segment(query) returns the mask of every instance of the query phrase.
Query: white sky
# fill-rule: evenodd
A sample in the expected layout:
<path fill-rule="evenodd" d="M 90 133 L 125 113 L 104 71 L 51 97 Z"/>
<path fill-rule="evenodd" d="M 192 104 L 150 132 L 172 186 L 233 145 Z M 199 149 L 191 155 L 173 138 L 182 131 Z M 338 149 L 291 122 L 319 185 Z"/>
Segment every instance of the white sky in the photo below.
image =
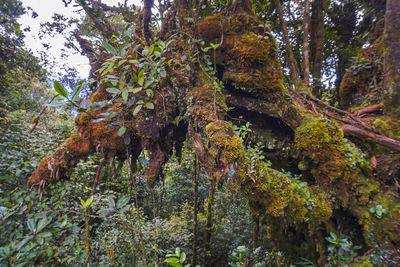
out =
<path fill-rule="evenodd" d="M 21 0 L 24 7 L 30 6 L 38 15 L 38 17 L 32 19 L 31 12 L 28 12 L 19 19 L 23 29 L 29 26 L 32 31 L 24 33 L 26 34 L 25 40 L 26 48 L 32 50 L 34 54 L 39 57 L 39 51 L 45 51 L 45 50 L 41 43 L 49 43 L 51 48 L 47 53 L 49 57 L 55 59 L 61 65 L 65 63 L 69 66 L 74 67 L 77 69 L 82 79 L 87 78 L 90 68 L 89 63 L 87 58 L 77 53 L 69 55 L 68 59 L 62 59 L 60 55 L 65 42 L 63 36 L 57 35 L 53 38 L 47 36 L 41 40 L 38 37 L 40 29 L 40 24 L 48 21 L 52 21 L 52 17 L 54 13 L 61 14 L 68 18 L 74 17 L 75 18 L 79 18 L 79 14 L 75 13 L 80 8 L 74 7 L 72 2 L 67 8 L 61 0 Z M 116 5 L 120 2 L 122 3 L 125 1 L 107 0 L 102 0 L 102 2 L 111 5 Z M 141 5 L 141 0 L 130 0 L 129 4 Z"/>

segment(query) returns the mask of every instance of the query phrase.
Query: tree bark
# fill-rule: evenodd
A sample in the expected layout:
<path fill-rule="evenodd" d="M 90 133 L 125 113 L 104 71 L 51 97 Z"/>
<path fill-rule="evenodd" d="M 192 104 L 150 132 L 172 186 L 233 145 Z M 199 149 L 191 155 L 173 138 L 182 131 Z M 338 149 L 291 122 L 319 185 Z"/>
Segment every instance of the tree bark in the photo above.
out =
<path fill-rule="evenodd" d="M 303 31 L 304 29 L 303 38 L 303 57 L 304 77 L 304 82 L 307 87 L 310 85 L 309 79 L 310 73 L 309 52 L 309 28 L 310 24 L 309 7 L 309 0 L 305 0 L 304 4 L 303 19 Z"/>
<path fill-rule="evenodd" d="M 195 154 L 194 165 L 194 205 L 193 203 L 194 210 L 194 214 L 193 218 L 194 222 L 193 227 L 193 243 L 192 250 L 193 250 L 192 263 L 191 261 L 192 266 L 196 266 L 197 264 L 197 217 L 198 209 L 197 211 L 198 193 L 198 168 L 197 157 Z"/>
<path fill-rule="evenodd" d="M 315 0 L 312 4 L 311 29 L 311 47 L 310 45 L 311 53 L 311 71 L 313 79 L 313 95 L 320 97 L 321 93 L 321 87 L 322 65 L 323 60 L 324 40 L 324 13 L 323 0 Z"/>
<path fill-rule="evenodd" d="M 384 57 L 384 95 L 383 99 L 384 103 L 384 112 L 388 115 L 400 119 L 400 25 L 400 2 L 397 0 L 387 0 L 386 5 L 385 30 L 385 43 L 386 49 Z"/>
<path fill-rule="evenodd" d="M 293 82 L 295 86 L 296 89 L 300 83 L 299 74 L 299 73 L 294 55 L 292 46 L 290 42 L 289 35 L 286 22 L 284 19 L 282 6 L 280 0 L 275 0 L 276 9 L 278 13 L 279 19 L 281 25 L 283 36 L 284 43 L 286 48 L 286 55 L 289 67 L 293 78 Z"/>

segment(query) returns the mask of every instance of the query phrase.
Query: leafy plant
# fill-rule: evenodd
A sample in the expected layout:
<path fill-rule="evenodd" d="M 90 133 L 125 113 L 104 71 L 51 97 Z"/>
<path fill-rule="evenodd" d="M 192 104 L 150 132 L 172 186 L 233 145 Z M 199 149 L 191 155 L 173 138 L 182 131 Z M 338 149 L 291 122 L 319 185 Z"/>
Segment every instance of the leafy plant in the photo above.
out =
<path fill-rule="evenodd" d="M 175 249 L 175 253 L 173 254 L 167 254 L 165 260 L 163 261 L 167 263 L 171 266 L 178 267 L 183 267 L 181 266 L 188 267 L 190 266 L 190 264 L 185 264 L 184 266 L 184 263 L 186 259 L 186 255 L 183 251 L 182 253 L 181 250 L 179 247 Z"/>
<path fill-rule="evenodd" d="M 387 214 L 387 210 L 382 207 L 383 206 L 379 204 L 374 207 L 370 208 L 370 211 L 376 218 L 381 219 L 384 214 Z"/>
<path fill-rule="evenodd" d="M 248 258 L 250 254 L 250 250 L 244 246 L 239 246 L 233 251 L 229 257 L 231 261 L 229 264 L 229 266 L 234 267 L 239 267 L 248 262 Z"/>
<path fill-rule="evenodd" d="M 355 246 L 353 247 L 352 243 L 347 240 L 347 238 L 338 238 L 337 235 L 331 232 L 329 237 L 324 238 L 329 242 L 328 251 L 329 253 L 327 258 L 330 265 L 328 266 L 344 266 L 342 267 L 348 266 L 348 263 L 352 262 L 357 255 L 355 251 L 361 248 L 360 246 Z"/>

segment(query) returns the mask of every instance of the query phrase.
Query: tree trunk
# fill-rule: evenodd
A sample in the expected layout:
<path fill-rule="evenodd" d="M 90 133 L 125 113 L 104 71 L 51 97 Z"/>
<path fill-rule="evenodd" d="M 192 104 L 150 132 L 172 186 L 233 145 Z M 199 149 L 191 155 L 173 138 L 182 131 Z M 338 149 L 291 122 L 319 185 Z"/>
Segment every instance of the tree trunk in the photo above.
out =
<path fill-rule="evenodd" d="M 321 93 L 321 89 L 322 65 L 323 60 L 324 40 L 324 13 L 323 0 L 314 0 L 312 4 L 311 29 L 311 71 L 313 78 L 313 95 L 320 97 Z"/>
<path fill-rule="evenodd" d="M 305 0 L 304 2 L 303 21 L 303 31 L 304 29 L 303 38 L 303 56 L 304 76 L 304 83 L 308 88 L 310 84 L 309 79 L 310 74 L 309 53 L 309 28 L 310 24 L 309 7 L 309 0 Z"/>
<path fill-rule="evenodd" d="M 194 199 L 193 208 L 194 212 L 193 221 L 194 221 L 193 228 L 193 237 L 192 252 L 193 250 L 192 263 L 191 261 L 192 266 L 196 266 L 197 264 L 197 233 L 198 223 L 197 219 L 198 209 L 197 207 L 198 203 L 198 181 L 199 177 L 198 172 L 198 168 L 197 157 L 195 156 L 193 169 L 194 167 Z"/>
<path fill-rule="evenodd" d="M 387 0 L 386 5 L 385 30 L 385 41 L 386 51 L 384 57 L 384 111 L 386 114 L 394 117 L 400 120 L 400 27 L 399 29 L 400 21 L 400 1 L 396 0 Z"/>
<path fill-rule="evenodd" d="M 291 72 L 292 77 L 293 77 L 292 81 L 294 84 L 296 89 L 300 85 L 299 70 L 298 72 L 297 62 L 294 56 L 292 46 L 290 42 L 289 35 L 286 22 L 284 18 L 282 6 L 280 0 L 275 0 L 276 9 L 278 14 L 280 23 L 281 25 L 284 43 L 286 48 L 286 53 L 287 63 Z"/>

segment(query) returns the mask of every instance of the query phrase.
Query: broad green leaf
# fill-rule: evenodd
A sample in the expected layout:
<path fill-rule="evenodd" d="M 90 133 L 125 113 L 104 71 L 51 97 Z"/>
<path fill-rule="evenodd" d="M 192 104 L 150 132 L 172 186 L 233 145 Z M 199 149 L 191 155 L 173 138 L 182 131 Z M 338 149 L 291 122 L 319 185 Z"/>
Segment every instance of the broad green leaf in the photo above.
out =
<path fill-rule="evenodd" d="M 152 83 L 153 85 L 154 79 L 147 79 L 145 83 L 144 84 L 144 88 L 146 88 L 150 86 Z"/>
<path fill-rule="evenodd" d="M 108 197 L 109 204 L 111 208 L 115 208 L 116 206 L 115 202 L 113 197 Z"/>
<path fill-rule="evenodd" d="M 45 233 L 40 233 L 38 236 L 38 237 L 43 238 L 50 237 L 52 234 L 49 232 L 43 232 Z"/>
<path fill-rule="evenodd" d="M 128 91 L 124 90 L 122 93 L 122 97 L 125 103 L 127 102 L 128 98 Z"/>
<path fill-rule="evenodd" d="M 65 102 L 53 102 L 49 104 L 45 104 L 45 106 L 54 107 L 58 107 L 63 106 L 67 103 Z"/>
<path fill-rule="evenodd" d="M 68 95 L 65 89 L 58 81 L 54 81 L 54 88 L 57 93 L 66 98 L 68 97 Z"/>
<path fill-rule="evenodd" d="M 107 92 L 112 94 L 116 94 L 120 93 L 120 90 L 117 88 L 110 87 L 106 89 Z"/>
<path fill-rule="evenodd" d="M 133 112 L 133 115 L 136 116 L 140 111 L 142 107 L 142 105 L 138 105 L 138 107 L 137 105 Z"/>
<path fill-rule="evenodd" d="M 41 219 L 37 225 L 37 232 L 39 232 L 47 225 L 49 221 L 48 221 L 47 217 L 45 217 Z"/>
<path fill-rule="evenodd" d="M 138 74 L 138 84 L 141 86 L 143 86 L 144 80 L 144 76 L 143 78 L 144 73 L 144 69 L 142 69 Z"/>
<path fill-rule="evenodd" d="M 86 201 L 86 205 L 87 207 L 91 207 L 93 204 L 93 195 L 89 197 Z"/>
<path fill-rule="evenodd" d="M 150 97 L 153 97 L 154 95 L 153 90 L 151 89 L 146 89 L 146 95 Z"/>
<path fill-rule="evenodd" d="M 126 59 L 122 59 L 124 60 L 119 61 L 118 66 L 119 67 L 126 62 Z"/>
<path fill-rule="evenodd" d="M 88 84 L 83 82 L 85 81 L 80 81 L 78 85 L 73 93 L 71 98 L 72 100 L 76 100 L 75 97 L 76 99 L 78 95 L 79 97 L 79 93 L 82 88 Z"/>
<path fill-rule="evenodd" d="M 154 104 L 150 102 L 147 102 L 145 105 L 146 108 L 149 109 L 154 109 Z"/>
<path fill-rule="evenodd" d="M 117 209 L 121 209 L 122 208 L 129 202 L 130 198 L 131 197 L 123 196 L 125 197 L 121 197 L 118 201 L 116 205 Z"/>
<path fill-rule="evenodd" d="M 84 200 L 82 199 L 80 199 L 82 207 L 85 208 L 86 208 L 86 204 Z"/>
<path fill-rule="evenodd" d="M 102 45 L 106 50 L 107 51 L 113 54 L 117 54 L 117 50 L 110 44 L 105 40 L 102 43 Z"/>
<path fill-rule="evenodd" d="M 183 252 L 182 251 L 180 258 L 180 262 L 183 263 L 186 259 L 186 254 Z"/>
<path fill-rule="evenodd" d="M 29 237 L 25 237 L 21 242 L 16 245 L 16 249 L 19 250 L 27 243 L 34 238 L 32 237 L 34 236 L 27 236 Z"/>
<path fill-rule="evenodd" d="M 119 128 L 118 132 L 118 136 L 122 136 L 126 131 L 126 128 L 127 127 L 123 126 Z"/>
<path fill-rule="evenodd" d="M 158 46 L 153 49 L 161 54 L 162 53 L 162 49 Z"/>
<path fill-rule="evenodd" d="M 137 88 L 132 88 L 128 89 L 128 92 L 131 92 L 135 94 L 139 92 L 144 88 L 140 87 L 135 87 Z"/>
<path fill-rule="evenodd" d="M 27 222 L 28 227 L 31 232 L 36 232 L 36 226 L 35 219 L 31 218 L 29 218 Z"/>

